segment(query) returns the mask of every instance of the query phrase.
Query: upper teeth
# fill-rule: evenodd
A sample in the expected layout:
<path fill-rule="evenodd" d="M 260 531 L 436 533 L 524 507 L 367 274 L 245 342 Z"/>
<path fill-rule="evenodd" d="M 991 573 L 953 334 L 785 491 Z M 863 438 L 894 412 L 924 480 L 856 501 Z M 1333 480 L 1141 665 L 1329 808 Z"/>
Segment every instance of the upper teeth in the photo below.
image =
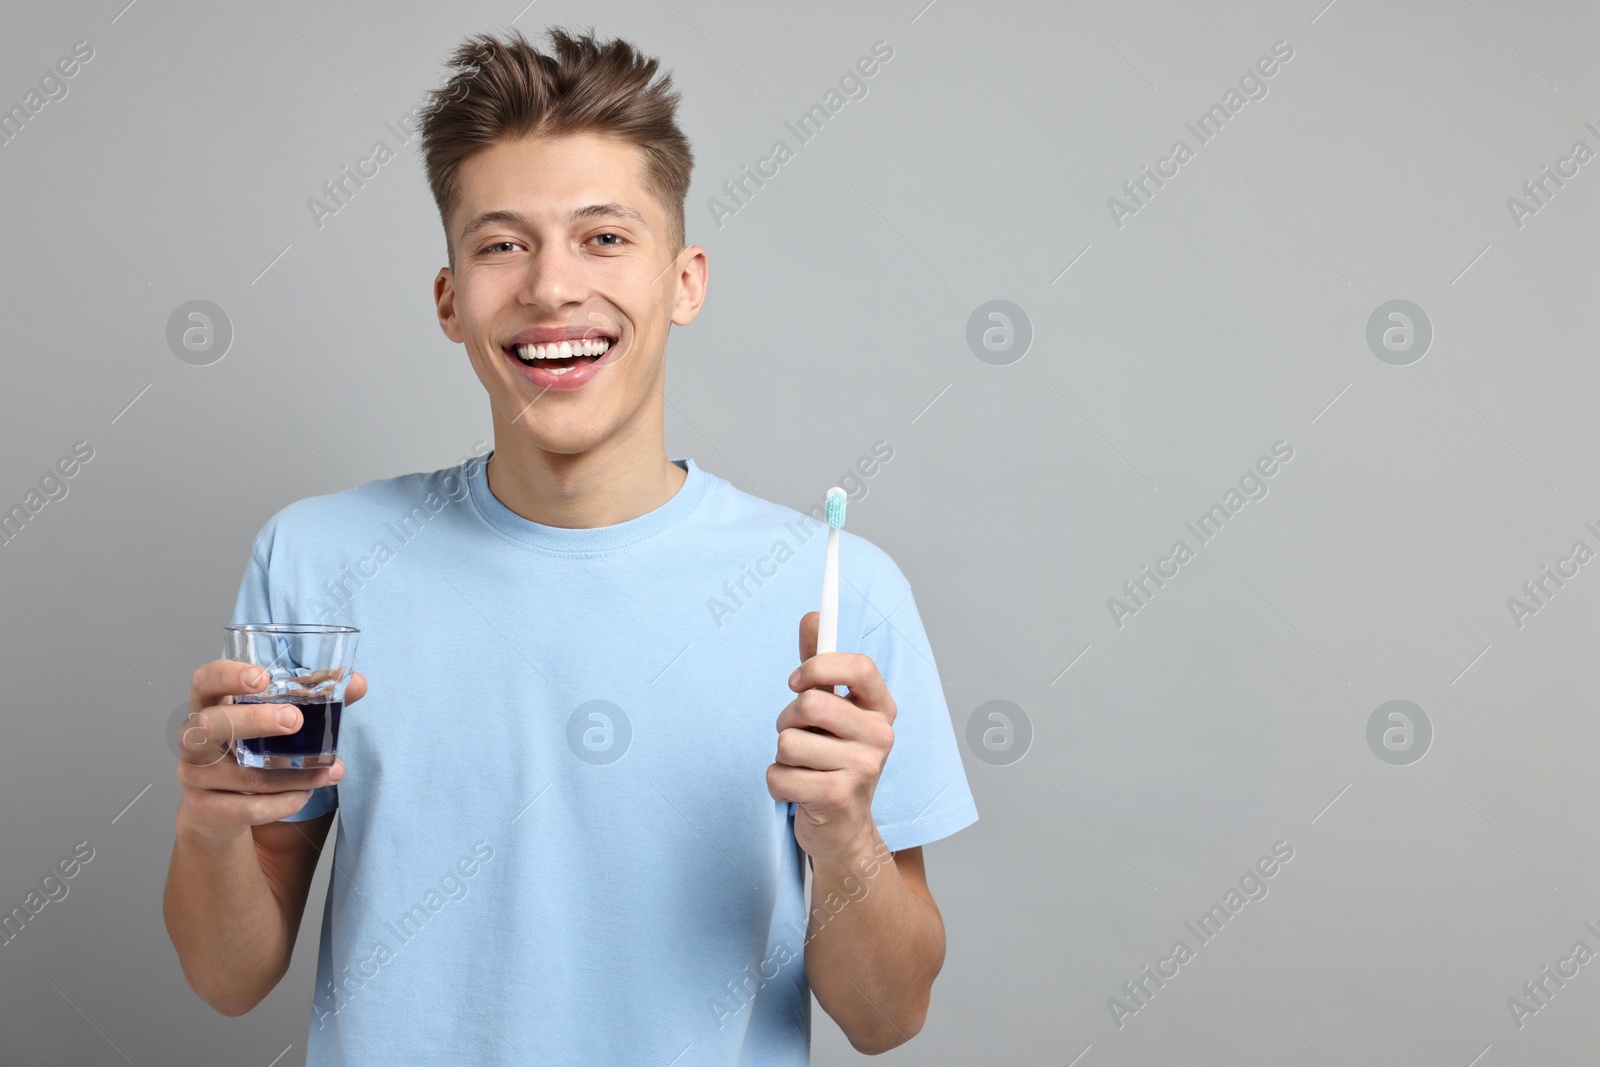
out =
<path fill-rule="evenodd" d="M 517 345 L 516 350 L 519 358 L 526 360 L 531 359 L 558 359 L 576 356 L 593 356 L 602 355 L 609 349 L 611 342 L 606 338 L 592 340 L 568 341 L 538 345 Z"/>

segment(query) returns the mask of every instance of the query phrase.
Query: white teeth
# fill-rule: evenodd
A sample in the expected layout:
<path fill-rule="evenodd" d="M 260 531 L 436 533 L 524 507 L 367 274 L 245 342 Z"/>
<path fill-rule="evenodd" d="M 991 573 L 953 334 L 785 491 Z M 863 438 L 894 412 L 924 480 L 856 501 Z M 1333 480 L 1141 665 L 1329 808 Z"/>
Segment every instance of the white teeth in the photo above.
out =
<path fill-rule="evenodd" d="M 540 345 L 521 345 L 516 347 L 517 355 L 524 361 L 536 359 L 559 359 L 577 356 L 595 356 L 605 354 L 611 345 L 610 340 L 602 339 L 563 342 Z"/>

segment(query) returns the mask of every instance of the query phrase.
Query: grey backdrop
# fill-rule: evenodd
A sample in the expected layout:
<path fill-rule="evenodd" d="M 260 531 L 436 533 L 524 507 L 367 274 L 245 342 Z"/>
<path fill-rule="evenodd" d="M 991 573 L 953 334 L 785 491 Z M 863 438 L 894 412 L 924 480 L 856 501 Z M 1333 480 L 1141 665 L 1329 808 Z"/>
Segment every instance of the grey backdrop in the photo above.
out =
<path fill-rule="evenodd" d="M 982 821 L 926 852 L 950 947 L 926 1029 L 885 1064 L 1545 1065 L 1594 1063 L 1600 965 L 1571 957 L 1576 941 L 1600 950 L 1593 709 L 1600 504 L 1596 491 L 1595 226 L 1600 143 L 1595 6 L 1554 2 L 935 3 L 755 5 L 673 2 L 323 5 L 304 0 L 5 5 L 0 105 L 19 104 L 80 40 L 94 51 L 1 147 L 5 345 L 0 507 L 16 506 L 80 440 L 94 452 L 0 551 L 7 740 L 0 752 L 0 907 L 17 907 L 80 841 L 94 857 L 0 952 L 0 1059 L 9 1064 L 301 1064 L 328 861 L 319 872 L 290 974 L 248 1017 L 218 1017 L 186 988 L 159 911 L 178 795 L 167 728 L 195 665 L 216 655 L 254 531 L 288 501 L 460 460 L 489 435 L 487 403 L 462 351 L 440 334 L 428 291 L 444 251 L 417 154 L 394 133 L 466 32 L 563 23 L 630 37 L 676 71 L 698 160 L 687 222 L 711 256 L 709 303 L 670 345 L 668 450 L 768 498 L 804 508 L 880 439 L 895 451 L 850 509 L 850 527 L 888 549 L 911 579 L 936 652 Z M 804 146 L 785 130 L 880 40 L 894 55 Z M 319 227 L 306 203 L 381 140 L 399 153 Z M 1187 929 L 1281 841 L 1282 862 L 1207 944 Z M 220 333 L 170 346 L 168 318 L 193 299 L 217 304 L 233 334 L 219 361 Z M 707 204 L 781 138 L 795 155 L 730 214 Z M 1123 592 L 1182 539 L 1194 553 L 1139 605 Z M 1123 990 L 1182 940 L 1194 954 L 1141 1003 Z M 858 1059 L 819 1011 L 815 1063 Z M 1219 502 L 1231 518 L 1207 544 L 1185 527 Z M 1220 102 L 1227 124 L 1204 143 L 1186 126 Z M 1135 202 L 1122 189 L 1149 165 L 1170 175 Z M 1536 1002 L 1522 989 L 1548 965 L 1569 974 Z M 1276 44 L 1293 55 L 1257 81 L 1245 76 Z M 1278 443 L 1293 456 L 1257 480 L 1248 473 Z M 1193 158 L 1161 164 L 1181 138 Z"/>

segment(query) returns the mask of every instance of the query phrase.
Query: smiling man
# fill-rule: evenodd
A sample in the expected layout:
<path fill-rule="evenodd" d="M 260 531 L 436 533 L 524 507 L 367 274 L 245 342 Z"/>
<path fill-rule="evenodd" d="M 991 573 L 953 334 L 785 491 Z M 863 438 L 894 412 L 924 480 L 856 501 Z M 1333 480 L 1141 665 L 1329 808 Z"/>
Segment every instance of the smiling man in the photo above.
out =
<path fill-rule="evenodd" d="M 296 502 L 273 515 L 255 539 L 233 621 L 341 621 L 361 628 L 360 673 L 352 680 L 332 769 L 251 771 L 226 754 L 231 739 L 294 732 L 294 709 L 231 701 L 264 685 L 246 665 L 214 660 L 196 670 L 178 777 L 183 788 L 165 903 L 167 925 L 189 984 L 218 1011 L 237 1016 L 257 1005 L 286 973 L 321 848 L 340 812 L 311 1007 L 309 1065 L 800 1065 L 809 1062 L 811 993 L 865 1053 L 899 1046 L 923 1027 L 946 942 L 920 849 L 977 819 L 927 639 L 907 579 L 883 551 L 849 532 L 842 537 L 839 653 L 815 654 L 824 539 L 816 519 L 746 493 L 664 448 L 665 357 L 670 327 L 689 325 L 706 299 L 707 254 L 684 242 L 683 206 L 693 163 L 668 75 L 626 43 L 554 31 L 546 54 L 515 33 L 463 42 L 427 113 L 421 142 L 450 257 L 433 284 L 439 324 L 465 351 L 489 397 L 495 442 L 489 457 Z M 711 620 L 702 606 L 732 582 L 746 594 L 736 615 Z M 399 523 L 409 530 L 402 555 L 386 544 Z"/>

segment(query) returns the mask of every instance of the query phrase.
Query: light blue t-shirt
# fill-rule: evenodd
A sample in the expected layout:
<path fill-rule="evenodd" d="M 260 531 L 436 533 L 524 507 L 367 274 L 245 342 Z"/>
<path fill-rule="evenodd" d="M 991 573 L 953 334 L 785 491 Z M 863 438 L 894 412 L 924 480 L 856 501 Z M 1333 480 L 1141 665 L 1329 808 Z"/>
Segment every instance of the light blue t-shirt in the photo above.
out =
<path fill-rule="evenodd" d="M 809 1062 L 810 993 L 805 975 L 806 903 L 790 805 L 772 800 L 764 776 L 776 752 L 776 716 L 793 697 L 786 680 L 798 663 L 798 619 L 818 606 L 827 527 L 813 518 L 745 493 L 684 459 L 685 484 L 657 510 L 616 525 L 581 530 L 545 526 L 515 515 L 489 491 L 482 461 L 383 480 L 284 507 L 257 534 L 233 622 L 339 622 L 361 628 L 356 663 L 371 691 L 344 712 L 338 743 L 347 778 L 317 792 L 291 822 L 339 809 L 336 851 L 323 918 L 307 1060 L 311 1067 L 444 1064 L 798 1067 Z M 839 648 L 872 656 L 896 701 L 895 741 L 872 803 L 876 825 L 892 851 L 947 837 L 977 819 L 932 654 L 906 579 L 888 556 L 865 538 L 841 533 Z"/>

